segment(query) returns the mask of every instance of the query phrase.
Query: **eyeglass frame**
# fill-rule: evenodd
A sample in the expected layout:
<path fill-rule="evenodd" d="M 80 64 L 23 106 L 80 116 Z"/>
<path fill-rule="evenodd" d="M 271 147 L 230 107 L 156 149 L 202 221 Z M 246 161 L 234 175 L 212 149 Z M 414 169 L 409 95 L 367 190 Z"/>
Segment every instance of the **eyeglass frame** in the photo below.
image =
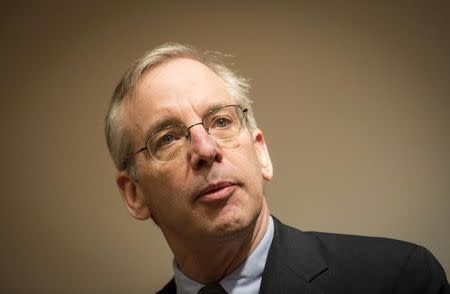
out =
<path fill-rule="evenodd" d="M 159 132 L 172 127 L 177 126 L 183 127 L 186 128 L 187 132 L 187 136 L 186 136 L 189 140 L 190 143 L 191 141 L 191 136 L 190 129 L 195 126 L 200 125 L 202 125 L 204 129 L 210 137 L 209 129 L 205 128 L 204 122 L 205 118 L 210 114 L 220 109 L 227 107 L 233 106 L 238 107 L 242 112 L 243 116 L 240 121 L 241 127 L 240 131 L 242 128 L 242 121 L 247 118 L 248 108 L 244 108 L 240 105 L 236 104 L 230 104 L 228 105 L 224 105 L 211 109 L 203 115 L 201 122 L 195 123 L 187 127 L 183 124 L 173 124 L 165 127 L 161 129 L 157 130 L 148 136 L 145 142 L 146 142 L 144 147 L 140 148 L 139 150 L 134 153 L 134 155 L 136 155 L 143 151 L 147 150 L 151 157 L 157 161 L 166 163 L 171 161 L 161 161 L 154 157 L 154 155 L 150 152 L 148 144 L 150 140 L 153 136 Z M 217 143 L 215 138 L 211 137 L 214 141 L 215 142 Z"/>

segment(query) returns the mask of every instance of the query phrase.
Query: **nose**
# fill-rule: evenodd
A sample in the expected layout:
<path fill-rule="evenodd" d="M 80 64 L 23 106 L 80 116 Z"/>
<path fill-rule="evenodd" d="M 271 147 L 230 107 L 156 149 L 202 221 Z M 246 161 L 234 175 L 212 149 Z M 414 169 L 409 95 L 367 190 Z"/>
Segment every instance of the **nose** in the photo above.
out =
<path fill-rule="evenodd" d="M 217 143 L 213 139 L 206 131 L 203 124 L 199 123 L 189 127 L 190 137 L 191 142 L 190 143 L 189 156 L 190 164 L 194 170 L 199 170 L 203 168 L 208 168 L 215 162 L 222 162 L 222 154 Z"/>

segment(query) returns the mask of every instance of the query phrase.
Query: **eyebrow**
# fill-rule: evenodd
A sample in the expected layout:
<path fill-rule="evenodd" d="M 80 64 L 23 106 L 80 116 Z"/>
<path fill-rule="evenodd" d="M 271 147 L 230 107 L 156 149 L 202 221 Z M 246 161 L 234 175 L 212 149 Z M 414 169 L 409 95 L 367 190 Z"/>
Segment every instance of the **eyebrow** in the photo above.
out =
<path fill-rule="evenodd" d="M 167 117 L 159 120 L 158 120 L 149 127 L 145 133 L 146 135 L 146 139 L 155 133 L 169 126 L 176 125 L 182 125 L 182 124 L 178 119 L 171 117 Z"/>

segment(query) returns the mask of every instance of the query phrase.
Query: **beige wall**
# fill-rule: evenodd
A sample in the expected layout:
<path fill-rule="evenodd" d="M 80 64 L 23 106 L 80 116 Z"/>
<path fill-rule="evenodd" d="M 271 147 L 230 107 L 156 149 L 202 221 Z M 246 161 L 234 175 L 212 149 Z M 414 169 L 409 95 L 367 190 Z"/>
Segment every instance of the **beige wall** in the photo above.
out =
<path fill-rule="evenodd" d="M 152 223 L 135 221 L 127 215 L 113 181 L 115 172 L 105 146 L 102 129 L 107 102 L 117 80 L 135 58 L 162 42 L 177 41 L 233 54 L 241 73 L 251 78 L 257 118 L 266 135 L 275 169 L 275 179 L 265 188 L 272 212 L 287 223 L 303 229 L 392 237 L 422 244 L 431 250 L 450 273 L 450 185 L 449 86 L 450 70 L 449 18 L 447 9 L 434 4 L 412 7 L 352 3 L 306 6 L 293 1 L 283 4 L 232 1 L 186 2 L 170 3 L 143 1 L 132 4 L 103 2 L 53 1 L 3 2 L 1 12 L 1 127 L 2 185 L 0 261 L 0 293 L 148 293 L 163 285 L 171 277 L 171 254 L 161 235 Z"/>

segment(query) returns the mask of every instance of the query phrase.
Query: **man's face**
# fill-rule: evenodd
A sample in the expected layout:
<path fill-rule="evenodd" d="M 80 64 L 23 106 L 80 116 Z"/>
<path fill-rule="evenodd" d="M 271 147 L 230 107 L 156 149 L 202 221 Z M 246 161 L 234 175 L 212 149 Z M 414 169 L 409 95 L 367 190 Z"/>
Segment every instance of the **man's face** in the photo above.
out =
<path fill-rule="evenodd" d="M 138 176 L 137 182 L 131 179 L 123 172 L 119 173 L 117 181 L 129 210 L 132 215 L 140 219 L 152 217 L 168 239 L 190 240 L 194 238 L 223 237 L 247 227 L 259 216 L 263 203 L 263 181 L 271 179 L 272 171 L 270 160 L 261 131 L 257 130 L 252 132 L 243 127 L 232 144 L 222 147 L 213 140 L 200 124 L 190 129 L 191 141 L 186 153 L 182 154 L 172 161 L 161 163 L 153 159 L 147 151 L 137 154 L 135 159 Z M 137 86 L 135 96 L 125 101 L 122 114 L 134 137 L 134 150 L 140 149 L 145 143 L 148 136 L 158 129 L 156 125 L 162 120 L 169 120 L 174 123 L 190 126 L 201 121 L 204 114 L 216 106 L 236 104 L 229 95 L 222 79 L 204 65 L 191 59 L 177 58 L 164 63 L 152 69 L 144 74 Z"/>

